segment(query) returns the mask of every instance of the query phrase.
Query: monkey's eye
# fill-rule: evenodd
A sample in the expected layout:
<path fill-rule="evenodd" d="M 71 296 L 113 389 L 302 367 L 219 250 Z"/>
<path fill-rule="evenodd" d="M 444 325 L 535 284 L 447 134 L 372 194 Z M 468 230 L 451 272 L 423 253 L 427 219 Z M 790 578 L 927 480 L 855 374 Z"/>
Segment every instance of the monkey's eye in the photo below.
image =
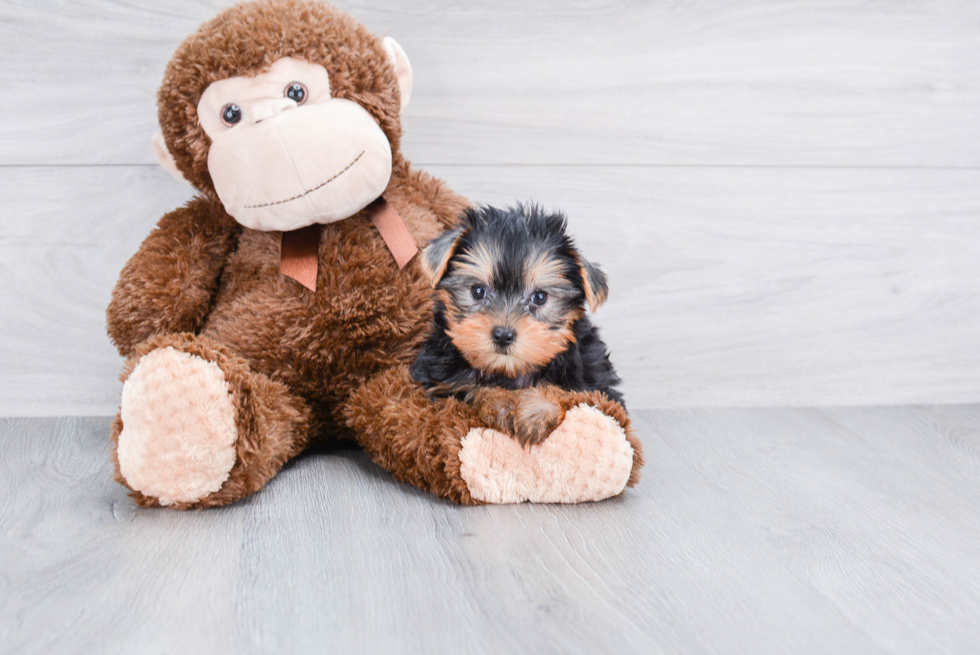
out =
<path fill-rule="evenodd" d="M 240 122 L 242 115 L 241 109 L 237 104 L 229 103 L 224 106 L 221 111 L 221 119 L 224 124 L 230 127 Z"/>
<path fill-rule="evenodd" d="M 548 296 L 546 292 L 538 290 L 534 293 L 531 298 L 532 303 L 537 306 L 543 306 L 547 302 Z"/>
<path fill-rule="evenodd" d="M 486 297 L 487 291 L 486 287 L 480 284 L 476 284 L 471 287 L 471 294 L 474 300 L 482 300 Z"/>
<path fill-rule="evenodd" d="M 284 89 L 284 96 L 295 102 L 299 105 L 303 104 L 306 100 L 308 94 L 306 86 L 298 82 L 292 82 Z"/>

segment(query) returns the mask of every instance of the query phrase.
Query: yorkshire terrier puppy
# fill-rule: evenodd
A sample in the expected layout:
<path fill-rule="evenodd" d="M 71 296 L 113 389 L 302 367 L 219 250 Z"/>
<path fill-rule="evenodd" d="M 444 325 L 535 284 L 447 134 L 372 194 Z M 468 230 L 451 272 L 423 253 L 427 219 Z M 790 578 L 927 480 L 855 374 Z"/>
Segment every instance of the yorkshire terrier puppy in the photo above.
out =
<path fill-rule="evenodd" d="M 528 446 L 542 441 L 564 418 L 558 389 L 573 391 L 602 391 L 612 400 L 623 401 L 615 387 L 619 381 L 597 329 L 584 314 L 587 303 L 593 312 L 605 301 L 608 291 L 605 274 L 581 256 L 566 231 L 566 219 L 561 213 L 547 213 L 532 204 L 506 209 L 486 207 L 466 210 L 458 226 L 435 239 L 422 253 L 421 264 L 437 292 L 432 331 L 412 366 L 411 375 L 434 396 L 453 396 L 472 404 L 490 426 L 513 435 Z"/>

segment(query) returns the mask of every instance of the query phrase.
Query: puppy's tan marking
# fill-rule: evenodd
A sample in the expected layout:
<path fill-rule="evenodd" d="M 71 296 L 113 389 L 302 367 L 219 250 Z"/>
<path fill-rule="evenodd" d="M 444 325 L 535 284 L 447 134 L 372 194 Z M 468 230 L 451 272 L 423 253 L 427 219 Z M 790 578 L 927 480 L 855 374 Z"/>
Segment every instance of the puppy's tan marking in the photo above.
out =
<path fill-rule="evenodd" d="M 532 255 L 524 274 L 524 285 L 528 291 L 551 288 L 567 284 L 563 262 L 553 257 L 551 250 Z"/>
<path fill-rule="evenodd" d="M 590 309 L 593 313 L 606 301 L 608 294 L 608 288 L 604 286 L 604 282 L 598 285 L 593 284 L 593 280 L 585 263 L 577 253 L 575 257 L 578 262 L 581 275 L 587 303 Z M 604 275 L 599 274 L 604 280 Z"/>
<path fill-rule="evenodd" d="M 529 317 L 523 317 L 514 323 L 517 336 L 507 353 L 510 358 L 519 362 L 522 372 L 527 372 L 546 365 L 553 360 L 556 356 L 565 351 L 574 340 L 574 335 L 571 325 L 568 321 L 556 330 L 549 325 Z"/>
<path fill-rule="evenodd" d="M 494 244 L 479 243 L 462 255 L 456 269 L 454 269 L 454 275 L 461 275 L 492 284 L 494 277 L 495 264 L 501 256 L 498 247 Z"/>
<path fill-rule="evenodd" d="M 422 272 L 427 276 L 433 288 L 437 286 L 444 275 L 449 262 L 454 254 L 460 240 L 466 232 L 462 228 L 458 228 L 436 239 L 427 246 L 419 259 Z"/>

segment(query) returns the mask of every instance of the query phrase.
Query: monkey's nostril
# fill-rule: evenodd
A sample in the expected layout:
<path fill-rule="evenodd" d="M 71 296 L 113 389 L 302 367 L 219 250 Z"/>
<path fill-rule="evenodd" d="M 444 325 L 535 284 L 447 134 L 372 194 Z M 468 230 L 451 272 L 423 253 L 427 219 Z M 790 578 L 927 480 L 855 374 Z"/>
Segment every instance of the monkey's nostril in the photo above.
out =
<path fill-rule="evenodd" d="M 510 345 L 516 337 L 516 332 L 511 328 L 498 326 L 493 329 L 491 334 L 494 341 L 498 346 L 505 347 Z"/>
<path fill-rule="evenodd" d="M 274 118 L 286 111 L 297 107 L 297 103 L 288 98 L 279 98 L 274 100 L 264 101 L 250 108 L 248 114 L 249 119 L 253 124 L 257 124 L 269 119 Z"/>

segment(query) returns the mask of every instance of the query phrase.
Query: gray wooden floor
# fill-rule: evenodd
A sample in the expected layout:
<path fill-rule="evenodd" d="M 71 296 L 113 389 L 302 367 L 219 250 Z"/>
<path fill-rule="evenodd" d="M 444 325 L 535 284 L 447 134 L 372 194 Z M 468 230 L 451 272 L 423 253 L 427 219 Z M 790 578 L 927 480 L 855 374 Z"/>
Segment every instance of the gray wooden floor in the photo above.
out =
<path fill-rule="evenodd" d="M 155 89 L 178 41 L 231 0 L 0 0 L 0 418 L 0 453 L 0 653 L 435 652 L 458 653 L 980 653 L 980 65 L 980 3 L 957 0 L 783 2 L 776 0 L 659 0 L 646 2 L 382 0 L 340 3 L 376 33 L 393 35 L 407 50 L 417 76 L 402 147 L 413 162 L 479 202 L 531 199 L 566 210 L 585 253 L 608 271 L 613 295 L 597 316 L 624 382 L 650 460 L 643 483 L 623 497 L 595 505 L 458 508 L 396 483 L 355 450 L 310 455 L 289 466 L 264 492 L 235 507 L 199 513 L 136 510 L 112 477 L 106 454 L 109 417 L 118 408 L 120 361 L 105 335 L 103 311 L 120 268 L 161 215 L 185 201 L 190 193 L 154 165 L 148 140 L 156 128 Z"/>
<path fill-rule="evenodd" d="M 395 482 L 356 450 L 306 456 L 284 471 L 264 492 L 237 506 L 207 512 L 138 511 L 109 476 L 105 418 L 9 419 L 0 421 L 0 651 L 5 653 L 346 652 L 369 653 L 976 653 L 980 648 L 980 405 L 919 408 L 645 410 L 636 416 L 649 456 L 645 482 L 619 499 L 577 506 L 456 507 Z"/>

